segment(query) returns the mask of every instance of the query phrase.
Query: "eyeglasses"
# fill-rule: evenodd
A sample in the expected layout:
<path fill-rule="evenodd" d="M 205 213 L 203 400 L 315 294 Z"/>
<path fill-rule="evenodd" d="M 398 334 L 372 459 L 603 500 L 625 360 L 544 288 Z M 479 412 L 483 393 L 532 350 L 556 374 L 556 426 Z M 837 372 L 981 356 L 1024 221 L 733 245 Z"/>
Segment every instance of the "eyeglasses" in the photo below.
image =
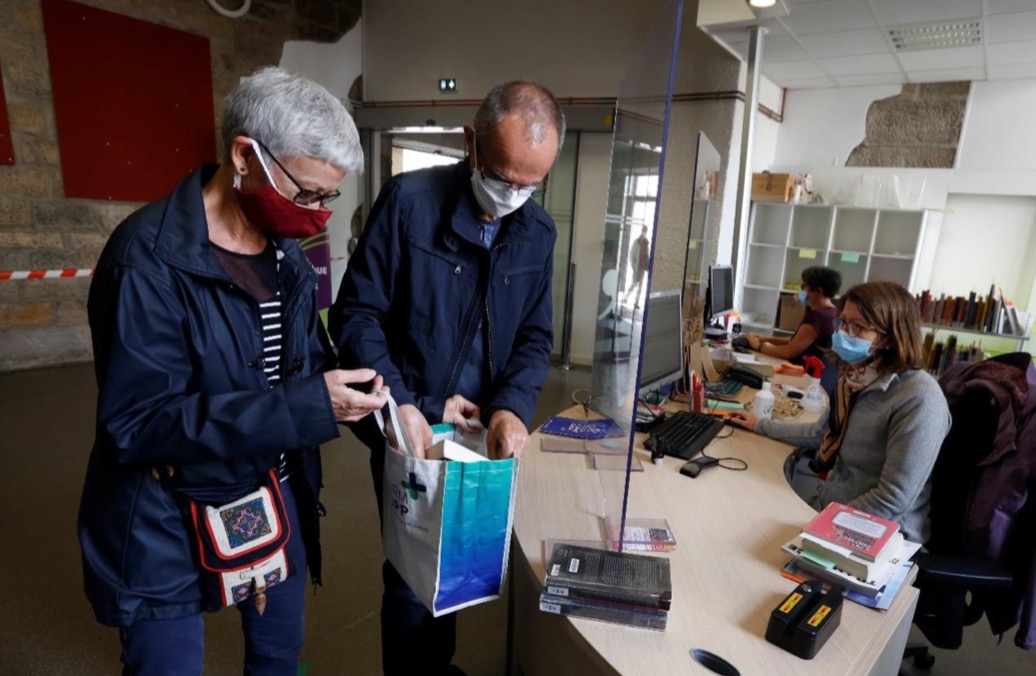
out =
<path fill-rule="evenodd" d="M 880 334 L 885 334 L 880 329 L 854 321 L 840 318 L 836 318 L 834 322 L 834 327 L 835 331 L 843 330 L 851 337 L 858 337 L 862 332 L 871 331 Z"/>
<path fill-rule="evenodd" d="M 484 164 L 479 156 L 480 154 L 477 146 L 477 142 L 472 142 L 475 146 L 475 153 L 478 170 L 487 184 L 489 186 L 499 191 L 507 190 L 511 190 L 515 192 L 519 195 L 527 198 L 532 196 L 542 189 L 542 184 L 539 183 L 514 187 L 512 183 L 492 172 L 486 170 Z"/>
<path fill-rule="evenodd" d="M 324 205 L 338 198 L 341 194 L 338 189 L 330 193 L 321 193 L 304 188 L 287 170 L 262 142 L 255 138 L 257 143 L 260 147 L 298 189 L 298 193 L 291 200 L 300 206 L 311 206 L 317 204 Z"/>

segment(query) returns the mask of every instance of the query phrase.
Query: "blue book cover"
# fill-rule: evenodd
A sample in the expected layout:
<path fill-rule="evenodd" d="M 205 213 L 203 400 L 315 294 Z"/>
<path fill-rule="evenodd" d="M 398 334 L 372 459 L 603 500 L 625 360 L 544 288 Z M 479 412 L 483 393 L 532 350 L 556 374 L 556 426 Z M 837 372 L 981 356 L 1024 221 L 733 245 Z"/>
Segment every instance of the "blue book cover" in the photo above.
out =
<path fill-rule="evenodd" d="M 551 416 L 540 428 L 540 432 L 547 434 L 584 439 L 600 439 L 610 437 L 625 436 L 622 430 L 611 418 L 594 419 L 590 420 L 569 418 L 557 416 Z"/>

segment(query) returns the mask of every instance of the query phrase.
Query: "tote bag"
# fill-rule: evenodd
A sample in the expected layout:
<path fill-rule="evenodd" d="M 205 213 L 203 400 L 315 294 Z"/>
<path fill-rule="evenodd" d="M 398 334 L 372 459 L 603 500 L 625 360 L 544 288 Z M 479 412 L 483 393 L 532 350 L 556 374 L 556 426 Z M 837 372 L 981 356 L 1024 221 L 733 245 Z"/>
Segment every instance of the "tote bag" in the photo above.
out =
<path fill-rule="evenodd" d="M 489 460 L 487 456 L 484 431 L 479 435 L 466 434 L 451 424 L 433 425 L 433 443 L 422 460 L 414 456 L 395 402 L 388 396 L 391 422 L 399 448 L 394 448 L 386 439 L 383 482 L 383 541 L 386 556 L 410 587 L 435 617 L 500 597 L 506 576 L 517 486 L 518 459 Z M 385 424 L 379 411 L 376 416 L 384 432 Z"/>

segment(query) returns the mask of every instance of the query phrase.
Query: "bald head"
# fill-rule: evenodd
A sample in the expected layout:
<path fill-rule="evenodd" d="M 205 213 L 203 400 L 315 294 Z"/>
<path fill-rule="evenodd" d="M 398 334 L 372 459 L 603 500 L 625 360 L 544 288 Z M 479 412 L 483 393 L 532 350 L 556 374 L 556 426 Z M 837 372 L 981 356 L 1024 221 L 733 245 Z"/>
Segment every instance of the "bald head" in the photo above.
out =
<path fill-rule="evenodd" d="M 476 136 L 480 139 L 495 135 L 501 123 L 506 118 L 513 116 L 524 122 L 523 136 L 530 146 L 538 146 L 550 140 L 551 130 L 556 134 L 557 144 L 557 152 L 560 153 L 565 133 L 565 120 L 557 101 L 551 92 L 542 86 L 526 81 L 511 81 L 497 86 L 489 92 L 476 113 L 473 124 Z"/>

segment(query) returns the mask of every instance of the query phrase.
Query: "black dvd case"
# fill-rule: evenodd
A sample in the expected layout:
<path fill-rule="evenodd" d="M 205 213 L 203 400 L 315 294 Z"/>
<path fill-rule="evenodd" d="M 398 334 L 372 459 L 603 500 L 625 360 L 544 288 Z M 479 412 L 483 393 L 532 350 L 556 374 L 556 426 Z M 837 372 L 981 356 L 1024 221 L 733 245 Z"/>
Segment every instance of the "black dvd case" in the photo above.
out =
<path fill-rule="evenodd" d="M 638 606 L 644 609 L 666 611 L 672 607 L 672 585 L 669 559 L 630 553 L 622 553 L 562 543 L 554 545 L 547 567 L 544 590 L 551 596 L 583 600 L 591 602 L 598 601 L 628 606 Z"/>

